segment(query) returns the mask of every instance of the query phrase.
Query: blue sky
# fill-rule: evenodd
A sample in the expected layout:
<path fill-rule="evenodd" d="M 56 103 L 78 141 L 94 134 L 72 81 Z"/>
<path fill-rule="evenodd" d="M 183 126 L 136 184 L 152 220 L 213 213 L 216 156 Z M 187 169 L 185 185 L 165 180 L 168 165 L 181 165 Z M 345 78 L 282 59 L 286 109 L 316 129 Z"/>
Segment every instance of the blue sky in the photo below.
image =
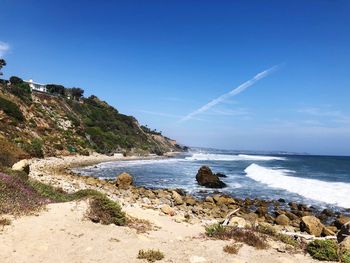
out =
<path fill-rule="evenodd" d="M 350 155 L 350 0 L 255 1 L 86 1 L 0 0 L 0 53 L 9 63 L 3 70 L 5 77 L 17 75 L 25 79 L 32 78 L 38 82 L 63 84 L 68 87 L 74 86 L 83 88 L 87 95 L 95 94 L 116 107 L 120 112 L 137 117 L 142 124 L 147 124 L 184 144 L 231 149 L 268 150 L 278 150 L 324 154 Z M 278 69 L 237 95 L 229 97 L 207 110 L 185 121 L 180 120 L 220 96 L 229 92 L 244 82 L 274 65 L 279 65 Z"/>

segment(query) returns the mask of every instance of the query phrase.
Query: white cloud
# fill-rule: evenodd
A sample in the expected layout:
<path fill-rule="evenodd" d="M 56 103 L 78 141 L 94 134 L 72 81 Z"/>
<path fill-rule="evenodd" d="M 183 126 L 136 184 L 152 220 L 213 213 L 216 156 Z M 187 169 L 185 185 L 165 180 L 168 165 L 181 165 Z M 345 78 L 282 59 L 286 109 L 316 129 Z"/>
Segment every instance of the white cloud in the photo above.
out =
<path fill-rule="evenodd" d="M 311 107 L 309 108 L 305 108 L 298 111 L 300 113 L 301 113 L 316 117 L 323 118 L 327 119 L 327 120 L 335 123 L 344 124 L 350 125 L 350 117 L 339 110 L 334 110 L 329 107 L 325 108 Z"/>
<path fill-rule="evenodd" d="M 207 111 L 216 105 L 221 103 L 234 96 L 242 92 L 248 88 L 253 85 L 259 80 L 267 76 L 278 68 L 278 66 L 274 66 L 255 75 L 254 77 L 240 85 L 236 88 L 227 93 L 220 96 L 212 100 L 203 106 L 196 110 L 190 113 L 184 117 L 180 119 L 180 122 L 186 121 L 191 119 L 195 116 L 202 113 Z"/>
<path fill-rule="evenodd" d="M 0 41 L 0 57 L 1 59 L 4 55 L 10 48 L 9 44 L 8 44 L 4 42 Z"/>

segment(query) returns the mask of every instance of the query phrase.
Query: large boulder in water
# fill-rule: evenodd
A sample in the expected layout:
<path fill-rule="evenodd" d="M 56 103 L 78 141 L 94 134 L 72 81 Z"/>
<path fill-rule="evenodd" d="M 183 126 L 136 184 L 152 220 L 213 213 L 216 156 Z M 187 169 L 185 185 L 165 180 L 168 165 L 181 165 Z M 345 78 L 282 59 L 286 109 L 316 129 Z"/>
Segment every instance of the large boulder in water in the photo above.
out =
<path fill-rule="evenodd" d="M 308 233 L 317 237 L 321 236 L 322 231 L 324 227 L 324 226 L 320 221 L 319 219 L 314 216 L 303 216 L 301 220 L 300 227 L 301 231 L 304 231 Z"/>
<path fill-rule="evenodd" d="M 209 188 L 221 188 L 226 187 L 226 184 L 220 180 L 218 176 L 212 173 L 211 169 L 207 166 L 202 166 L 198 171 L 196 177 L 198 184 Z"/>
<path fill-rule="evenodd" d="M 116 186 L 119 188 L 126 189 L 133 185 L 133 179 L 131 175 L 125 172 L 124 172 L 120 174 L 119 174 L 116 179 Z"/>

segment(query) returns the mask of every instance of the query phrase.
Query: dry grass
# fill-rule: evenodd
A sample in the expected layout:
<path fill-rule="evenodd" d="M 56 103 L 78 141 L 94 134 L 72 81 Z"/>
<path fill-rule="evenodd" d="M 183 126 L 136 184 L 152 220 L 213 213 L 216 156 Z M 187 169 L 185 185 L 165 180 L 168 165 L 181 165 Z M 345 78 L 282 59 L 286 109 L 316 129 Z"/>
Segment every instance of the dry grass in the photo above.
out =
<path fill-rule="evenodd" d="M 158 228 L 155 228 L 153 224 L 149 221 L 148 220 L 140 219 L 128 215 L 127 217 L 126 224 L 128 227 L 136 230 L 138 234 L 143 233 L 147 233 L 152 230 L 156 230 Z"/>
<path fill-rule="evenodd" d="M 242 246 L 242 244 L 232 244 L 230 245 L 226 245 L 223 249 L 223 251 L 229 254 L 236 254 L 234 255 L 238 254 L 239 251 Z"/>
<path fill-rule="evenodd" d="M 7 218 L 0 218 L 0 227 L 4 228 L 4 226 L 12 225 L 11 224 L 11 220 Z"/>
<path fill-rule="evenodd" d="M 138 259 L 145 259 L 149 262 L 154 262 L 158 260 L 162 260 L 164 258 L 164 254 L 158 250 L 154 250 L 150 249 L 152 250 L 140 250 L 138 254 Z"/>
<path fill-rule="evenodd" d="M 244 243 L 250 246 L 254 247 L 258 249 L 265 249 L 269 247 L 266 241 L 266 237 L 258 232 L 254 231 L 253 229 L 232 227 L 219 225 L 220 224 L 214 224 L 206 227 L 206 232 L 207 236 L 217 239 L 228 240 L 232 239 L 238 242 Z"/>

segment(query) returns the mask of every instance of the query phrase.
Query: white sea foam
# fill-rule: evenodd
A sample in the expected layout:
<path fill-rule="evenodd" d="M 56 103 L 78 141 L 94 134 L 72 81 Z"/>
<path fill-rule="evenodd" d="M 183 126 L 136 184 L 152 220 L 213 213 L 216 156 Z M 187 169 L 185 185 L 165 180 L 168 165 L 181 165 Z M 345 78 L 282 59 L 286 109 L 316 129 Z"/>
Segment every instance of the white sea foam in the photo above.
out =
<path fill-rule="evenodd" d="M 350 183 L 334 182 L 329 182 L 312 179 L 301 178 L 289 176 L 293 171 L 278 169 L 273 169 L 260 166 L 256 164 L 252 164 L 245 169 L 247 177 L 267 185 L 271 187 L 284 189 L 290 192 L 296 193 L 305 197 L 319 201 L 335 205 L 346 208 L 350 208 Z"/>
<path fill-rule="evenodd" d="M 197 161 L 195 160 L 204 161 L 262 161 L 281 160 L 285 160 L 285 158 L 283 157 L 268 156 L 260 155 L 251 155 L 241 154 L 235 155 L 219 154 L 199 153 L 194 153 L 193 155 L 185 158 L 186 160 Z"/>

